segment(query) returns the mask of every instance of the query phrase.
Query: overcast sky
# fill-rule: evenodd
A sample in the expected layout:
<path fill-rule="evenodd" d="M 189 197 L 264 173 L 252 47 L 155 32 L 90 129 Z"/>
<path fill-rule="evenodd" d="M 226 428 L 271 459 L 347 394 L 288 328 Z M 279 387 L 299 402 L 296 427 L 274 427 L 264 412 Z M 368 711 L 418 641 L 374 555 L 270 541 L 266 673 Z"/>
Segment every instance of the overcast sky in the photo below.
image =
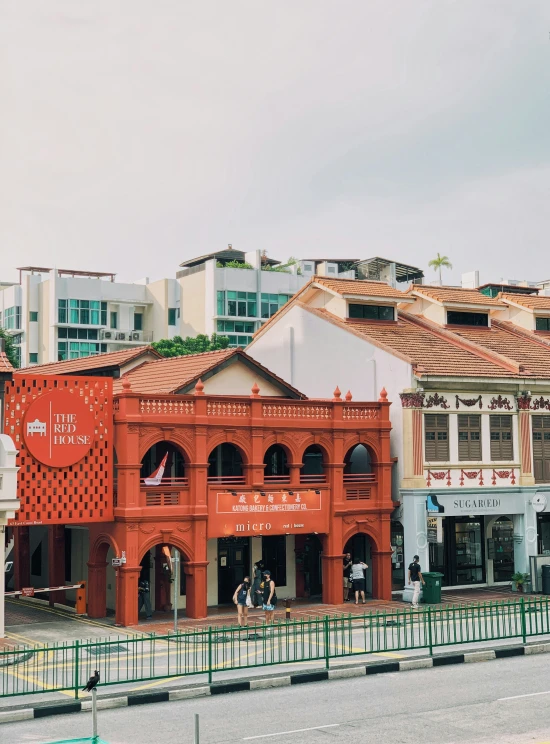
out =
<path fill-rule="evenodd" d="M 461 273 L 479 268 L 482 280 L 550 278 L 550 2 L 544 0 L 69 0 L 0 0 L 0 280 L 15 280 L 15 266 L 35 265 L 117 272 L 119 280 L 173 276 L 180 261 L 232 245 L 242 250 L 265 249 L 271 257 L 389 257 L 425 268 L 437 251 L 448 255 L 455 268 L 443 278 L 459 283 Z"/>

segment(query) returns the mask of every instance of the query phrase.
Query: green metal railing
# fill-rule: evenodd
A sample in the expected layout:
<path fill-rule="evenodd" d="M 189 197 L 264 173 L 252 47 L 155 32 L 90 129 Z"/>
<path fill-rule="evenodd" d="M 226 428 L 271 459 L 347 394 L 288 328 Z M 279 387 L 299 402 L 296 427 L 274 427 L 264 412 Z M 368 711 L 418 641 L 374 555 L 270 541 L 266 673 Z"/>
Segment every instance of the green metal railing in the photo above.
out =
<path fill-rule="evenodd" d="M 429 606 L 422 611 L 403 610 L 290 621 L 270 626 L 254 624 L 245 629 L 237 626 L 211 627 L 176 634 L 115 638 L 31 647 L 20 647 L 0 652 L 0 697 L 60 691 L 73 692 L 76 697 L 96 668 L 101 672 L 101 685 L 117 685 L 168 678 L 205 675 L 210 683 L 215 673 L 265 666 L 324 660 L 327 669 L 331 659 L 391 652 L 427 649 L 431 655 L 437 647 L 519 638 L 525 643 L 528 638 L 550 634 L 550 603 L 547 597 L 456 606 Z"/>

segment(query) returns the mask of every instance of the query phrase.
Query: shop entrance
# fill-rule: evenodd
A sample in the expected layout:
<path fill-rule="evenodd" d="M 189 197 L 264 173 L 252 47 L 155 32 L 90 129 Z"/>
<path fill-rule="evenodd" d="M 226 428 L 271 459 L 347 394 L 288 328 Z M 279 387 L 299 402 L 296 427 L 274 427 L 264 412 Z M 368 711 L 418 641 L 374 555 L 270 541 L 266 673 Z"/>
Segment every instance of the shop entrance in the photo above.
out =
<path fill-rule="evenodd" d="M 322 595 L 322 545 L 321 541 L 317 535 L 311 534 L 306 537 L 303 550 L 304 594 L 310 597 Z"/>
<path fill-rule="evenodd" d="M 366 587 L 366 595 L 372 597 L 372 570 L 371 543 L 370 539 L 366 534 L 358 533 L 349 539 L 344 548 L 344 554 L 350 552 L 353 560 L 358 559 L 367 564 L 369 568 L 365 571 Z"/>
<path fill-rule="evenodd" d="M 218 604 L 228 604 L 232 602 L 232 598 L 236 588 L 250 572 L 250 553 L 249 538 L 218 538 Z"/>
<path fill-rule="evenodd" d="M 442 583 L 446 586 L 469 585 L 484 583 L 486 579 L 485 567 L 484 528 L 484 517 L 443 517 L 443 543 L 430 543 L 429 550 L 430 570 L 442 572 L 444 576 Z"/>
<path fill-rule="evenodd" d="M 391 521 L 391 537 L 392 559 L 392 591 L 402 590 L 405 583 L 404 542 L 404 531 L 403 526 L 399 521 Z"/>
<path fill-rule="evenodd" d="M 537 516 L 538 547 L 538 555 L 550 555 L 550 514 L 540 513 Z"/>
<path fill-rule="evenodd" d="M 511 519 L 507 517 L 501 517 L 494 522 L 492 526 L 491 537 L 488 542 L 488 558 L 493 560 L 493 580 L 497 582 L 510 581 L 514 571 L 514 558 L 513 523 Z"/>

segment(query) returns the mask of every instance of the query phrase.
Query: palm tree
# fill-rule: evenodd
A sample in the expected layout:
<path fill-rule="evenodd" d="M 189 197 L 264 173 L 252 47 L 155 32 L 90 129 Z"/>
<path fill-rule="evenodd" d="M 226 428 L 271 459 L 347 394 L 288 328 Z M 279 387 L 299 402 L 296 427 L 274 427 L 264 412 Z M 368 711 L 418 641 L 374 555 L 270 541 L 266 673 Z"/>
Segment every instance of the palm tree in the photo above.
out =
<path fill-rule="evenodd" d="M 447 256 L 441 256 L 438 252 L 437 257 L 429 261 L 428 266 L 439 272 L 439 278 L 440 284 L 442 281 L 441 271 L 442 267 L 446 268 L 451 269 L 453 268 Z"/>

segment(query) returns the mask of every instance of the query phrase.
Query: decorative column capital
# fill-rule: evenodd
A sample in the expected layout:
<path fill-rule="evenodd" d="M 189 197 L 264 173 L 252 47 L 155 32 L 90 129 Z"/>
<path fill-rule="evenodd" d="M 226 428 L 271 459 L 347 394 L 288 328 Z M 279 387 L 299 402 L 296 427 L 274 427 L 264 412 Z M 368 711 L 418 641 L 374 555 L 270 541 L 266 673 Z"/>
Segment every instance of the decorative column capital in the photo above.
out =
<path fill-rule="evenodd" d="M 408 392 L 406 393 L 400 393 L 399 396 L 401 400 L 402 406 L 404 408 L 412 409 L 416 408 L 420 409 L 423 408 L 424 400 L 424 393 L 412 392 Z"/>

